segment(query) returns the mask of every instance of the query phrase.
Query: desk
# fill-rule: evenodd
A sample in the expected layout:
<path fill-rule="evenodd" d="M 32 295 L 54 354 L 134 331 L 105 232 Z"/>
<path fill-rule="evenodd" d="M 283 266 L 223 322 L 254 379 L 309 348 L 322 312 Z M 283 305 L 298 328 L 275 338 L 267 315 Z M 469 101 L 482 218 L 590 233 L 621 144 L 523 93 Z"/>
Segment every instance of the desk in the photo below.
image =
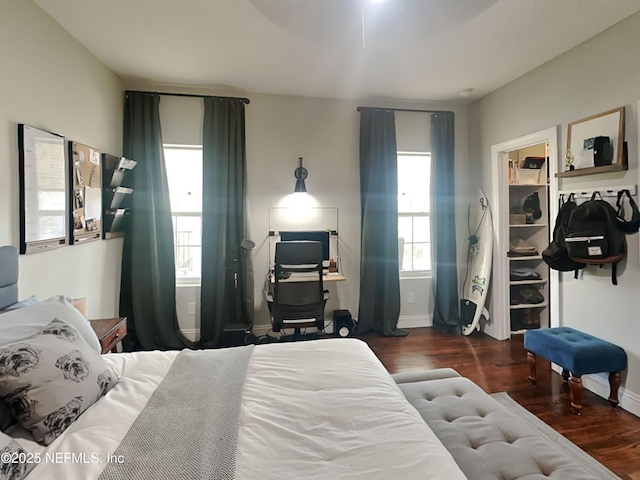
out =
<path fill-rule="evenodd" d="M 304 273 L 292 274 L 289 278 L 280 280 L 280 283 L 291 282 L 298 282 L 315 281 L 317 278 L 317 272 L 312 272 L 310 274 Z M 331 272 L 322 276 L 323 283 L 331 282 L 335 282 L 346 281 L 346 278 L 341 274 L 337 272 Z M 272 274 L 269 275 L 270 283 L 275 283 L 275 276 Z"/>
<path fill-rule="evenodd" d="M 333 273 L 328 273 L 327 275 L 323 275 L 323 282 L 333 282 L 346 281 L 346 278 L 341 274 L 337 272 Z"/>

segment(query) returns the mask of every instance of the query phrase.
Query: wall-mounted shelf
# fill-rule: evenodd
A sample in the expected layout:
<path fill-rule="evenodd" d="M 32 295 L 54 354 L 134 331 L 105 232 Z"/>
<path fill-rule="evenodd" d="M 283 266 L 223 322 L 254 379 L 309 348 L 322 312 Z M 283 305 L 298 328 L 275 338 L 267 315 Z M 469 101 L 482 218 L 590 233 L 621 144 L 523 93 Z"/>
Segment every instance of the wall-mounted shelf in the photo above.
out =
<path fill-rule="evenodd" d="M 565 178 L 581 176 L 620 171 L 624 171 L 628 169 L 626 162 L 623 165 L 615 164 L 596 167 L 590 167 L 561 172 L 555 174 L 555 178 Z"/>
<path fill-rule="evenodd" d="M 507 185 L 511 188 L 516 187 L 525 188 L 529 188 L 544 187 L 548 186 L 547 183 L 510 183 Z"/>
<path fill-rule="evenodd" d="M 509 257 L 507 258 L 511 261 L 519 261 L 538 260 L 542 260 L 542 255 L 531 255 L 527 256 L 514 256 Z"/>
<path fill-rule="evenodd" d="M 133 185 L 132 171 L 138 162 L 122 157 L 118 157 L 104 153 L 103 158 L 103 176 L 104 180 L 103 189 L 103 238 L 108 239 L 120 237 L 124 236 L 125 223 L 129 218 L 131 214 L 130 209 L 133 189 L 122 185 Z"/>
<path fill-rule="evenodd" d="M 575 160 L 575 169 L 554 174 L 556 178 L 564 178 L 628 170 L 628 144 L 624 141 L 625 125 L 625 108 L 624 106 L 569 123 L 567 133 L 567 159 L 572 165 Z M 606 143 L 597 148 L 595 143 L 597 139 L 606 139 Z M 596 156 L 596 150 L 600 154 Z"/>
<path fill-rule="evenodd" d="M 527 285 L 531 285 L 538 284 L 540 285 L 548 283 L 546 279 L 541 279 L 539 280 L 526 280 L 510 281 L 509 284 L 510 286 Z"/>
<path fill-rule="evenodd" d="M 530 228 L 543 227 L 547 227 L 548 224 L 545 222 L 540 222 L 542 223 L 526 224 L 509 224 L 509 227 L 514 228 Z"/>
<path fill-rule="evenodd" d="M 510 310 L 514 310 L 532 308 L 543 308 L 548 306 L 548 304 L 545 300 L 545 302 L 537 304 L 524 304 L 510 305 Z"/>

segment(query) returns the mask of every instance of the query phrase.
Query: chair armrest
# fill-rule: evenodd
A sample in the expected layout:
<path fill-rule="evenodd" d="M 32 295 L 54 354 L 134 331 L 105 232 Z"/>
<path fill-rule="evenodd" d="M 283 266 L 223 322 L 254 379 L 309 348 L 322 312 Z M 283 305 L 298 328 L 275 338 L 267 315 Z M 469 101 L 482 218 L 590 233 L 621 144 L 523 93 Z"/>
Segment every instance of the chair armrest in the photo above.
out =
<path fill-rule="evenodd" d="M 323 293 L 323 299 L 324 301 L 328 300 L 329 296 L 329 292 L 328 290 L 324 290 Z"/>

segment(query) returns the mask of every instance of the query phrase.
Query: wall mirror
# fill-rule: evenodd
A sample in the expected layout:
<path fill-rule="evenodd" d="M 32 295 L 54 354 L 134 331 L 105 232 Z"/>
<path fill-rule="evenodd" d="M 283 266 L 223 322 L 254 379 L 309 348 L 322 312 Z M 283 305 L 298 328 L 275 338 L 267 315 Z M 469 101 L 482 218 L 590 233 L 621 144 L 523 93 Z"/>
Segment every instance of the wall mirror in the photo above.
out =
<path fill-rule="evenodd" d="M 625 107 L 621 107 L 573 122 L 568 125 L 567 146 L 562 172 L 556 174 L 556 177 L 567 177 L 585 175 L 616 171 L 627 170 L 627 164 L 624 138 L 625 124 Z"/>

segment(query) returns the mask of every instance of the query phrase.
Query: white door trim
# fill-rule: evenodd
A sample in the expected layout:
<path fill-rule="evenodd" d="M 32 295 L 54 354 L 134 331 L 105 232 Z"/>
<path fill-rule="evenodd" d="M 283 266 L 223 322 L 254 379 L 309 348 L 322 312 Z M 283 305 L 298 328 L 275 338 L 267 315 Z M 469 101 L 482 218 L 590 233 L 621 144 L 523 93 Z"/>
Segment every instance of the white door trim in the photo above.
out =
<path fill-rule="evenodd" d="M 549 198 L 550 220 L 549 231 L 551 236 L 558 209 L 558 185 L 555 176 L 558 165 L 558 127 L 555 126 L 491 146 L 492 208 L 495 235 L 494 240 L 493 273 L 494 280 L 491 300 L 493 321 L 486 327 L 485 332 L 495 338 L 502 340 L 510 338 L 509 281 L 509 264 L 507 255 L 509 240 L 509 214 L 508 169 L 502 162 L 503 155 L 507 152 L 546 142 L 549 147 Z M 559 275 L 557 271 L 550 269 L 549 282 L 549 290 L 550 294 L 549 307 L 550 327 L 559 326 L 560 301 L 559 296 Z"/>

